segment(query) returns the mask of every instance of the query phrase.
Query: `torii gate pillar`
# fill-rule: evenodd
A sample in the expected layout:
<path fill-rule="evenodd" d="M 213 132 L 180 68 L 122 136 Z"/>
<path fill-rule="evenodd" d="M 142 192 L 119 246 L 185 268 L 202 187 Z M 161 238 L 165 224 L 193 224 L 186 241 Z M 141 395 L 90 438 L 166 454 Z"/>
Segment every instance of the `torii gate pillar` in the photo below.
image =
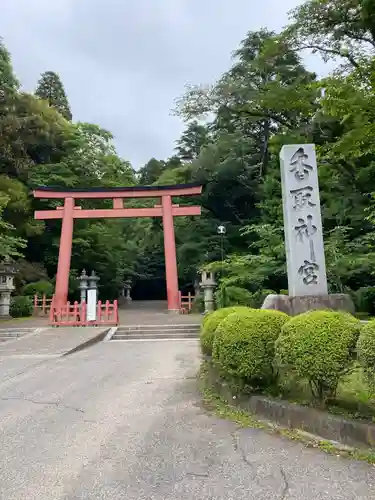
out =
<path fill-rule="evenodd" d="M 69 282 L 71 255 L 72 251 L 73 229 L 73 225 L 74 221 L 73 217 L 74 207 L 74 198 L 65 198 L 65 204 L 64 202 L 62 224 L 57 271 L 56 277 L 55 296 L 55 303 L 59 306 L 66 304 L 69 290 Z"/>
<path fill-rule="evenodd" d="M 175 237 L 173 216 L 172 209 L 172 200 L 170 195 L 162 196 L 163 223 L 164 237 L 165 265 L 166 273 L 167 296 L 168 306 L 168 311 L 174 312 L 179 312 L 180 307 L 179 300 L 178 276 Z"/>

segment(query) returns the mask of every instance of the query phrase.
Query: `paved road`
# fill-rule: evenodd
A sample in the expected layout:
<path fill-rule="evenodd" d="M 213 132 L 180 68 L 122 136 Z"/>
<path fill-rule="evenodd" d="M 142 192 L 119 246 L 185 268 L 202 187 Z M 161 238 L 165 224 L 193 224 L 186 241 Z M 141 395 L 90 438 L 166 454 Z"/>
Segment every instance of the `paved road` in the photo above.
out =
<path fill-rule="evenodd" d="M 109 499 L 114 500 L 193 500 L 223 499 L 250 500 L 308 500 L 375 499 L 375 468 L 363 463 L 346 461 L 254 429 L 237 430 L 235 424 L 207 415 L 200 406 L 194 378 L 198 363 L 198 348 L 195 341 L 174 342 L 102 343 L 68 357 L 26 356 L 1 358 L 0 366 L 0 499 L 9 500 Z"/>

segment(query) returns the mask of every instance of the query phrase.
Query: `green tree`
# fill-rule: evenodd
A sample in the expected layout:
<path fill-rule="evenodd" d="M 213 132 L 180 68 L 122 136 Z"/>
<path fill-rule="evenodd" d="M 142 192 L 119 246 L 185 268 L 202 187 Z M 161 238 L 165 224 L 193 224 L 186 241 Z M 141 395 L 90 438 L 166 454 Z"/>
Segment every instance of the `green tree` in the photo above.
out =
<path fill-rule="evenodd" d="M 195 120 L 188 124 L 187 129 L 183 133 L 181 137 L 177 142 L 177 146 L 176 149 L 178 157 L 183 161 L 191 161 L 197 159 L 202 148 L 204 146 L 209 142 L 209 135 L 207 126 L 201 125 Z"/>
<path fill-rule="evenodd" d="M 0 37 L 0 103 L 4 103 L 6 99 L 9 95 L 9 93 L 13 93 L 19 88 L 19 83 L 14 74 L 10 58 L 10 54 L 4 45 Z"/>
<path fill-rule="evenodd" d="M 290 15 L 291 24 L 287 28 L 285 32 L 286 37 L 296 50 L 310 50 L 315 53 L 320 53 L 325 60 L 334 59 L 343 59 L 352 66 L 357 67 L 363 58 L 374 55 L 375 45 L 375 8 L 373 0 L 308 0 L 293 10 Z"/>
<path fill-rule="evenodd" d="M 160 161 L 154 158 L 151 158 L 144 167 L 139 170 L 139 181 L 140 185 L 150 185 L 154 183 L 159 177 L 165 169 L 165 161 Z"/>
<path fill-rule="evenodd" d="M 50 71 L 46 71 L 41 75 L 35 93 L 36 96 L 48 102 L 50 106 L 56 109 L 68 120 L 72 120 L 72 115 L 69 104 L 62 81 L 57 73 Z"/>
<path fill-rule="evenodd" d="M 15 228 L 10 224 L 3 219 L 3 213 L 10 199 L 7 196 L 0 192 L 0 258 L 21 256 L 23 254 L 20 253 L 26 245 L 26 241 L 19 237 L 14 234 Z"/>

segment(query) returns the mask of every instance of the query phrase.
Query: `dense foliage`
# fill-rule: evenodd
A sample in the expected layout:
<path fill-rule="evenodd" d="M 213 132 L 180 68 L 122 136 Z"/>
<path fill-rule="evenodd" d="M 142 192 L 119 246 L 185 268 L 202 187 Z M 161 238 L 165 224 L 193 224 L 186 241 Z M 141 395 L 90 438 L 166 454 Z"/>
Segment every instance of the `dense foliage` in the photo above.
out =
<path fill-rule="evenodd" d="M 28 317 L 32 315 L 33 311 L 33 302 L 31 296 L 16 296 L 11 299 L 10 308 L 10 314 L 13 318 Z"/>
<path fill-rule="evenodd" d="M 217 334 L 214 339 L 213 346 L 213 360 L 225 377 L 230 377 L 241 386 L 251 386 L 252 388 L 267 387 L 275 383 L 277 378 L 277 371 L 274 364 L 275 350 L 275 343 L 281 332 L 282 327 L 289 319 L 287 315 L 278 311 L 254 309 L 234 311 L 221 322 L 217 329 Z"/>
<path fill-rule="evenodd" d="M 361 330 L 361 333 L 357 345 L 357 350 L 358 358 L 364 369 L 372 385 L 375 389 L 375 320 L 372 320 L 365 325 Z"/>
<path fill-rule="evenodd" d="M 311 311 L 290 319 L 283 327 L 281 335 L 276 342 L 276 355 L 279 365 L 285 369 L 308 381 L 315 397 L 319 400 L 323 401 L 335 395 L 340 378 L 352 367 L 354 353 L 360 330 L 360 322 L 350 315 L 345 313 L 326 311 Z"/>
<path fill-rule="evenodd" d="M 207 315 L 202 323 L 200 336 L 200 340 L 203 353 L 207 355 L 211 355 L 212 353 L 213 343 L 216 335 L 216 331 L 220 324 L 226 317 L 234 312 L 248 312 L 248 307 L 227 307 L 221 308 Z"/>
<path fill-rule="evenodd" d="M 311 311 L 292 318 L 279 311 L 234 307 L 216 311 L 215 334 L 210 337 L 210 354 L 205 361 L 209 375 L 206 381 L 215 389 L 217 383 L 229 388 L 238 396 L 257 393 L 314 406 L 323 407 L 335 413 L 344 414 L 351 418 L 375 420 L 375 320 L 364 325 L 356 318 L 346 312 L 320 311 Z M 207 354 L 206 338 L 202 335 L 201 346 L 203 353 Z M 207 315 L 205 322 L 209 321 L 211 315 Z"/>
<path fill-rule="evenodd" d="M 355 291 L 374 286 L 375 253 L 374 248 L 375 136 L 375 13 L 372 2 L 365 0 L 308 0 L 291 13 L 289 26 L 281 33 L 263 30 L 248 33 L 234 54 L 232 65 L 217 82 L 188 87 L 185 95 L 177 101 L 175 111 L 186 123 L 186 129 L 176 144 L 175 155 L 168 159 L 152 159 L 136 174 L 128 163 L 117 155 L 109 132 L 93 124 L 73 122 L 67 95 L 60 77 L 52 70 L 42 75 L 35 96 L 22 92 L 12 69 L 10 57 L 4 44 L 0 44 L 0 256 L 10 255 L 18 259 L 20 271 L 17 281 L 19 289 L 29 282 L 55 278 L 61 222 L 38 222 L 33 220 L 33 209 L 57 205 L 33 200 L 28 193 L 37 185 L 84 187 L 200 182 L 206 186 L 202 198 L 187 203 L 202 203 L 203 216 L 176 219 L 176 237 L 181 288 L 192 290 L 198 284 L 197 269 L 209 263 L 220 273 L 220 285 L 217 296 L 222 305 L 247 304 L 251 294 L 253 306 L 262 296 L 260 289 L 279 291 L 287 288 L 278 155 L 283 143 L 314 142 L 317 146 L 328 278 L 331 292 Z M 122 280 L 131 278 L 136 286 L 153 281 L 159 289 L 164 280 L 164 260 L 161 220 L 132 220 L 76 221 L 72 260 L 72 293 L 74 289 L 74 278 L 83 268 L 96 271 L 100 278 L 102 298 L 115 298 Z M 326 60 L 335 59 L 337 70 L 322 80 L 304 66 L 301 50 L 311 50 Z M 372 305 L 362 292 L 359 297 L 358 307 L 368 310 Z M 227 234 L 222 239 L 217 233 L 218 224 L 225 224 Z M 153 288 L 143 286 L 142 294 Z"/>

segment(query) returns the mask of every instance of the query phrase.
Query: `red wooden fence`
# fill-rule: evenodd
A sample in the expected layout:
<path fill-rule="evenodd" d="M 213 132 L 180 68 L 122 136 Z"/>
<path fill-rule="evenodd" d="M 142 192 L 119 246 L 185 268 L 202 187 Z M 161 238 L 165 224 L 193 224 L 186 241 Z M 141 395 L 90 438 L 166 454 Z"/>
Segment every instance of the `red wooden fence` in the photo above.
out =
<path fill-rule="evenodd" d="M 108 300 L 104 303 L 98 300 L 97 307 L 97 311 L 96 320 L 92 321 L 87 321 L 87 306 L 85 302 L 79 303 L 77 301 L 72 304 L 69 302 L 65 305 L 61 307 L 55 307 L 54 305 L 50 308 L 49 323 L 54 326 L 84 326 L 117 325 L 119 324 L 119 316 L 117 299 L 111 304 Z"/>
<path fill-rule="evenodd" d="M 49 314 L 53 299 L 53 297 L 51 298 L 46 298 L 46 294 L 41 297 L 35 294 L 34 298 L 34 302 L 33 315 L 36 316 L 48 316 Z"/>
<path fill-rule="evenodd" d="M 189 292 L 187 296 L 183 296 L 181 292 L 179 292 L 179 296 L 180 310 L 182 314 L 189 313 L 191 312 L 192 307 L 194 299 L 194 296 Z"/>

